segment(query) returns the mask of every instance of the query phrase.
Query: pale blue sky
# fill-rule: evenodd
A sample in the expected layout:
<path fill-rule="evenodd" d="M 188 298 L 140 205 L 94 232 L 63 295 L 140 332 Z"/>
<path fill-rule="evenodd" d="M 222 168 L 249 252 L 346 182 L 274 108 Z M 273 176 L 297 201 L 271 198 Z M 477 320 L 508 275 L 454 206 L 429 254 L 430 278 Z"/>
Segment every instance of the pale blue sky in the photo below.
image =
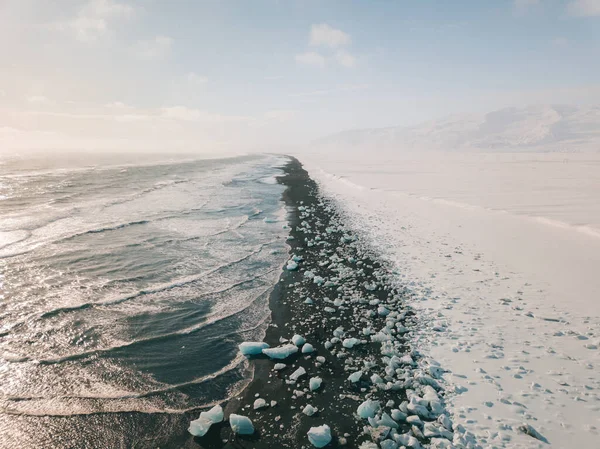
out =
<path fill-rule="evenodd" d="M 255 0 L 250 1 L 68 0 L 1 0 L 0 9 L 0 144 L 5 148 L 62 148 L 215 150 L 302 144 L 329 133 L 352 128 L 414 124 L 453 113 L 489 111 L 504 106 L 546 103 L 600 103 L 600 0 L 397 1 Z"/>

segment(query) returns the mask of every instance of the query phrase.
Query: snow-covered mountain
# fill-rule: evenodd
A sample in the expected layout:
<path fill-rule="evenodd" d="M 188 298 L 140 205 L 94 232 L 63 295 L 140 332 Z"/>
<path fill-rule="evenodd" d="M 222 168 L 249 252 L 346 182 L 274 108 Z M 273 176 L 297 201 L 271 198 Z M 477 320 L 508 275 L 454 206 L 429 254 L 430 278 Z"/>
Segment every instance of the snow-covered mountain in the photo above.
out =
<path fill-rule="evenodd" d="M 412 127 L 398 127 L 352 130 L 332 135 L 315 142 L 318 146 L 333 147 L 341 149 L 362 149 L 367 148 L 400 151 L 422 150 L 445 151 L 525 151 L 548 152 L 600 152 L 600 106 L 586 107 L 559 105 L 550 106 L 533 106 L 522 108 L 507 108 L 484 114 L 461 115 L 428 122 Z"/>

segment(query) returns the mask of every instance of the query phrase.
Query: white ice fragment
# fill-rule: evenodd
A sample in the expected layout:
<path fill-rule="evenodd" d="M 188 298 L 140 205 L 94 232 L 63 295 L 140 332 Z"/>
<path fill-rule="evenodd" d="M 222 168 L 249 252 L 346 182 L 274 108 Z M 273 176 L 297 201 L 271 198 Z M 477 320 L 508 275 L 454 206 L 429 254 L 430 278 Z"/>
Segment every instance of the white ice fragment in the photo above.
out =
<path fill-rule="evenodd" d="M 312 416 L 314 414 L 318 411 L 318 409 L 309 404 L 308 404 L 303 408 L 302 413 L 308 416 Z"/>
<path fill-rule="evenodd" d="M 363 371 L 359 370 L 351 374 L 348 378 L 352 383 L 355 383 L 359 381 L 363 374 Z"/>
<path fill-rule="evenodd" d="M 291 260 L 287 262 L 286 268 L 288 271 L 292 271 L 297 270 L 298 266 L 298 265 L 295 261 Z"/>
<path fill-rule="evenodd" d="M 331 307 L 325 307 L 324 310 L 325 312 L 332 313 L 336 312 L 336 309 Z"/>
<path fill-rule="evenodd" d="M 385 307 L 383 306 L 379 306 L 377 311 L 378 315 L 382 316 L 386 316 L 389 315 L 390 311 Z"/>
<path fill-rule="evenodd" d="M 298 351 L 298 347 L 293 344 L 288 344 L 273 348 L 267 348 L 262 350 L 262 353 L 273 359 L 284 359 Z"/>
<path fill-rule="evenodd" d="M 304 354 L 312 353 L 314 350 L 313 346 L 309 343 L 305 343 L 302 348 L 301 352 Z"/>
<path fill-rule="evenodd" d="M 305 374 L 306 374 L 306 370 L 302 367 L 300 367 L 289 376 L 290 380 L 296 381 L 298 378 Z"/>
<path fill-rule="evenodd" d="M 332 439 L 331 435 L 331 431 L 329 426 L 325 424 L 317 427 L 311 427 L 307 433 L 309 441 L 314 447 L 321 448 L 325 446 L 330 443 Z"/>
<path fill-rule="evenodd" d="M 264 342 L 243 342 L 238 346 L 241 353 L 246 356 L 251 355 L 256 355 L 261 354 L 263 349 L 269 348 L 268 344 Z"/>
<path fill-rule="evenodd" d="M 188 432 L 195 436 L 201 437 L 205 435 L 208 431 L 210 427 L 213 423 L 205 418 L 199 417 L 198 419 L 191 421 L 188 430 Z"/>
<path fill-rule="evenodd" d="M 343 340 L 342 344 L 344 347 L 349 349 L 360 343 L 360 340 L 356 338 L 348 338 Z"/>
<path fill-rule="evenodd" d="M 323 380 L 319 377 L 313 377 L 309 380 L 309 384 L 310 390 L 314 391 L 320 388 L 322 381 Z"/>
<path fill-rule="evenodd" d="M 254 433 L 254 428 L 252 422 L 248 417 L 240 415 L 235 414 L 231 414 L 229 418 L 230 426 L 234 433 L 242 435 L 250 435 Z"/>
<path fill-rule="evenodd" d="M 358 407 L 357 412 L 360 417 L 364 419 L 370 418 L 374 417 L 376 412 L 380 409 L 380 401 L 374 401 L 369 399 L 365 401 Z"/>
<path fill-rule="evenodd" d="M 216 405 L 209 410 L 205 412 L 201 412 L 200 416 L 197 420 L 191 421 L 188 431 L 195 436 L 204 436 L 209 429 L 212 424 L 218 423 L 223 420 L 223 411 L 220 405 Z"/>
<path fill-rule="evenodd" d="M 301 346 L 306 342 L 305 338 L 297 334 L 293 336 L 291 340 L 296 346 Z"/>
<path fill-rule="evenodd" d="M 305 304 L 312 304 L 315 302 L 309 297 L 307 297 L 304 301 Z"/>
<path fill-rule="evenodd" d="M 316 359 L 319 363 L 325 363 L 326 360 L 325 357 L 321 356 L 317 356 Z"/>
<path fill-rule="evenodd" d="M 282 363 L 278 363 L 276 364 L 275 364 L 273 369 L 277 371 L 284 369 L 287 365 Z"/>
<path fill-rule="evenodd" d="M 254 401 L 253 408 L 255 410 L 262 408 L 267 407 L 267 404 L 265 400 L 261 398 L 259 398 Z"/>

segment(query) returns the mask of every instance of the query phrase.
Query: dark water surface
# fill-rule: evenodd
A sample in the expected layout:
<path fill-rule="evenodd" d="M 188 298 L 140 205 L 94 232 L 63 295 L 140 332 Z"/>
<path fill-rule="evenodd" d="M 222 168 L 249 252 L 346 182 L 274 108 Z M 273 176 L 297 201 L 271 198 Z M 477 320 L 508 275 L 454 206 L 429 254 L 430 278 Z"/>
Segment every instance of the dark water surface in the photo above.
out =
<path fill-rule="evenodd" d="M 237 353 L 238 342 L 263 338 L 269 314 L 268 297 L 286 255 L 282 189 L 274 180 L 286 159 L 264 156 L 248 156 L 230 159 L 62 169 L 38 167 L 34 170 L 8 163 L 0 165 L 0 448 L 196 447 L 186 430 L 192 410 L 236 395 L 246 384 L 250 376 L 248 363 Z"/>

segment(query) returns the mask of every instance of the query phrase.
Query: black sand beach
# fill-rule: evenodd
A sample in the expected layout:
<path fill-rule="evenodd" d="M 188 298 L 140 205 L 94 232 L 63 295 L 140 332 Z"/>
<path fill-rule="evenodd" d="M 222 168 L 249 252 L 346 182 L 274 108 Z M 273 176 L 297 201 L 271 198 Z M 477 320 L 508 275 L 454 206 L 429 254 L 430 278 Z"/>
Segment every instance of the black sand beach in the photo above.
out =
<path fill-rule="evenodd" d="M 362 442 L 384 438 L 389 427 L 378 427 L 373 434 L 364 434 L 363 427 L 370 423 L 356 415 L 357 407 L 366 399 L 379 400 L 382 407 L 396 408 L 407 399 L 406 390 L 411 381 L 390 383 L 390 377 L 378 384 L 369 379 L 372 374 L 382 372 L 380 343 L 373 342 L 361 330 L 371 325 L 374 333 L 386 326 L 386 315 L 377 313 L 378 304 L 399 315 L 402 323 L 410 328 L 414 319 L 412 312 L 403 305 L 401 292 L 389 285 L 389 273 L 373 255 L 364 252 L 355 237 L 343 228 L 333 209 L 319 195 L 318 187 L 295 158 L 284 167 L 285 174 L 277 180 L 287 187 L 284 197 L 289 213 L 291 255 L 302 256 L 297 270 L 284 269 L 270 299 L 272 322 L 263 340 L 273 348 L 297 334 L 303 336 L 316 350 L 309 354 L 296 353 L 283 360 L 270 360 L 264 355 L 253 357 L 254 378 L 240 396 L 224 404 L 225 422 L 212 427 L 204 437 L 197 437 L 193 439 L 201 448 L 289 448 L 312 447 L 306 435 L 311 427 L 326 424 L 331 428 L 332 441 L 327 447 L 357 448 Z M 247 416 L 253 421 L 256 432 L 251 437 L 234 436 L 227 421 L 230 412 Z M 258 397 L 278 403 L 258 410 L 253 410 L 253 403 Z M 318 391 L 309 391 L 309 378 L 319 376 L 323 381 Z M 357 384 L 350 382 L 347 376 L 361 368 L 365 373 Z M 307 372 L 294 383 L 290 383 L 289 376 L 300 366 Z M 340 338 L 327 350 L 325 342 L 334 337 L 334 330 L 341 327 Z M 340 340 L 354 338 L 362 341 L 351 348 L 343 347 Z M 301 412 L 308 403 L 319 410 L 310 417 Z M 396 353 L 411 354 L 408 346 L 396 342 Z M 401 433 L 411 430 L 411 424 L 400 422 L 397 431 Z M 323 278 L 322 284 L 304 275 L 308 271 Z M 273 366 L 281 361 L 287 365 L 285 369 L 274 371 Z M 316 356 L 325 357 L 325 363 L 319 363 Z M 314 304 L 305 304 L 305 298 L 311 298 Z M 397 336 L 396 341 L 402 342 L 405 337 Z M 412 353 L 414 360 L 420 355 Z"/>

